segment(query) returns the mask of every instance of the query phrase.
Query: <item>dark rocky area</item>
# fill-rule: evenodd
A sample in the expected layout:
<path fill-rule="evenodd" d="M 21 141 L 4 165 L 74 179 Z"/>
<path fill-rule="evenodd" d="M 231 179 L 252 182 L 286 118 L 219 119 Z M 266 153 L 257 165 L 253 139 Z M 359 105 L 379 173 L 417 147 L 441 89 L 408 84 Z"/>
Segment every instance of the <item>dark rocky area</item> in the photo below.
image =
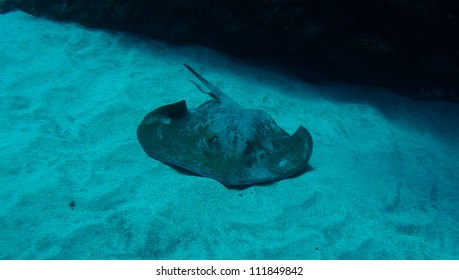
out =
<path fill-rule="evenodd" d="M 303 0 L 127 0 L 0 0 L 0 11 L 4 13 L 14 9 L 20 9 L 31 14 L 59 20 L 77 22 L 90 27 L 105 28 L 131 32 L 151 38 L 163 40 L 176 44 L 194 43 L 217 49 L 240 57 L 253 59 L 258 58 L 270 61 L 309 81 L 320 82 L 321 78 L 385 87 L 417 99 L 459 101 L 459 1 L 449 0 L 357 0 L 339 1 L 323 0 L 319 1 Z"/>

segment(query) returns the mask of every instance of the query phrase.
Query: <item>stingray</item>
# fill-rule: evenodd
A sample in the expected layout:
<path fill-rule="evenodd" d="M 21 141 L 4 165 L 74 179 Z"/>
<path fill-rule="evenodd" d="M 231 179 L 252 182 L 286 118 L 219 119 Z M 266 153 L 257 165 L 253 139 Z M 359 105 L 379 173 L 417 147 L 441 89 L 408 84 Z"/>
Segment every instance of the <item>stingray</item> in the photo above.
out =
<path fill-rule="evenodd" d="M 181 168 L 196 174 L 214 179 L 227 186 L 241 186 L 278 180 L 290 177 L 304 170 L 312 152 L 312 138 L 309 132 L 301 125 L 292 136 L 284 130 L 265 112 L 260 110 L 244 109 L 218 88 L 203 77 L 188 65 L 183 64 L 191 73 L 211 91 L 207 94 L 213 99 L 208 100 L 195 109 L 188 109 L 185 100 L 160 107 L 146 115 L 138 127 L 137 132 L 138 140 L 146 153 L 153 158 L 170 165 Z"/>

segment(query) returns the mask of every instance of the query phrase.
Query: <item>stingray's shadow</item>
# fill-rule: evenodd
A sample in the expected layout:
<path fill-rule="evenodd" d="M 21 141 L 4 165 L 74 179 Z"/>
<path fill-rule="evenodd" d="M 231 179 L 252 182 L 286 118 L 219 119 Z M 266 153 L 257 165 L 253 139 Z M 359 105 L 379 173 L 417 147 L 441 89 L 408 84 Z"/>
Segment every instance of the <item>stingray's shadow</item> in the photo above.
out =
<path fill-rule="evenodd" d="M 299 177 L 304 174 L 313 170 L 314 170 L 313 167 L 308 164 L 303 168 L 303 169 L 293 175 L 292 175 L 288 177 L 276 180 L 274 180 L 266 182 L 256 183 L 245 185 L 235 185 L 229 186 L 225 185 L 226 188 L 234 190 L 244 190 L 254 186 L 270 186 L 282 180 L 295 178 Z"/>
<path fill-rule="evenodd" d="M 304 174 L 313 170 L 315 170 L 308 163 L 302 170 L 298 172 L 291 176 L 277 180 L 274 180 L 266 182 L 257 183 L 242 185 L 232 185 L 230 186 L 222 184 L 223 185 L 228 189 L 235 190 L 244 190 L 254 186 L 270 186 L 276 183 L 281 180 L 288 179 L 296 178 L 299 177 Z M 200 175 L 186 169 L 171 164 L 165 163 L 167 165 L 178 172 L 179 173 L 184 175 L 200 177 L 205 177 Z"/>

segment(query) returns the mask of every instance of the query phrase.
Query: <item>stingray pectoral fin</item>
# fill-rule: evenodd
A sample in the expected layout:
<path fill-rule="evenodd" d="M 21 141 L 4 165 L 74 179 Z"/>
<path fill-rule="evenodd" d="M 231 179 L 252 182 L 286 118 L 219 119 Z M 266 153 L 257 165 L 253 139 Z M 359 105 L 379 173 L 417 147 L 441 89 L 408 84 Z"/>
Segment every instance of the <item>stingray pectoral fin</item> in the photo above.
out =
<path fill-rule="evenodd" d="M 273 173 L 278 173 L 279 178 L 286 178 L 301 172 L 306 166 L 311 156 L 313 147 L 313 142 L 310 133 L 302 126 L 300 126 L 295 133 L 280 143 L 279 144 L 275 153 L 277 160 L 272 162 L 276 164 L 271 166 Z"/>
<path fill-rule="evenodd" d="M 153 111 L 154 113 L 159 115 L 163 115 L 171 119 L 176 119 L 184 117 L 188 112 L 188 111 L 185 100 L 183 100 L 178 102 L 160 107 Z"/>
<path fill-rule="evenodd" d="M 222 157 L 215 161 L 219 165 L 213 165 L 212 172 L 204 173 L 200 175 L 213 178 L 228 186 L 245 185 L 279 180 L 290 177 L 299 173 L 305 169 L 312 153 L 313 142 L 310 133 L 301 125 L 294 134 L 290 136 L 284 131 L 279 129 L 275 134 L 258 134 L 254 143 L 253 151 L 246 152 L 246 150 L 240 154 L 236 153 L 234 160 L 229 157 Z M 260 127 L 258 131 L 264 129 Z M 257 145 L 264 142 L 263 145 Z"/>
<path fill-rule="evenodd" d="M 137 129 L 137 134 L 138 140 L 145 152 L 152 157 L 173 164 L 174 162 L 167 161 L 168 155 L 173 152 L 176 147 L 174 146 L 175 142 L 174 139 L 180 137 L 180 132 L 177 128 L 177 123 L 180 123 L 189 116 L 188 109 L 186 105 L 186 101 L 183 100 L 178 102 L 160 107 L 146 115 L 140 124 Z"/>

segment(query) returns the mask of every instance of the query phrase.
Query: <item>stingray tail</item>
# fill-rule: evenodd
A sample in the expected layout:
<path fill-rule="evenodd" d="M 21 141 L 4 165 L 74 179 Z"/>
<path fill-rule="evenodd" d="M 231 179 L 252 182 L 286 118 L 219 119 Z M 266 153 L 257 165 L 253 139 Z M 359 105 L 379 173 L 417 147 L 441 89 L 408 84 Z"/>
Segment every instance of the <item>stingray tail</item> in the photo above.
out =
<path fill-rule="evenodd" d="M 224 96 L 223 92 L 211 83 L 204 78 L 198 73 L 190 66 L 187 64 L 183 64 L 187 69 L 209 89 L 212 91 L 206 94 L 208 94 L 213 98 L 220 102 L 221 102 L 222 96 Z"/>

